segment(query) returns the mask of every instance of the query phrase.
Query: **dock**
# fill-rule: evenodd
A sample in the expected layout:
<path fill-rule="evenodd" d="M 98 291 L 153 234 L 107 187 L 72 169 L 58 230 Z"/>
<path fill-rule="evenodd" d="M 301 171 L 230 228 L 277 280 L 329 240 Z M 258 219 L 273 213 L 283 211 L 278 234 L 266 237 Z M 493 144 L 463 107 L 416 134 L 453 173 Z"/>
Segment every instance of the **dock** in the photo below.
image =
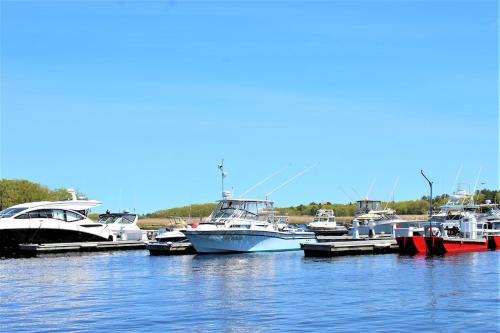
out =
<path fill-rule="evenodd" d="M 22 254 L 32 255 L 56 253 L 75 252 L 88 252 L 105 251 L 128 250 L 137 250 L 146 248 L 146 242 L 142 241 L 104 241 L 102 242 L 82 242 L 60 243 L 34 244 L 20 244 L 18 251 Z"/>
<path fill-rule="evenodd" d="M 303 250 L 306 257 L 327 257 L 347 255 L 376 254 L 393 253 L 398 253 L 399 248 L 395 239 L 388 238 L 376 239 L 360 239 L 356 240 L 351 238 L 350 239 L 346 239 L 308 244 L 301 244 L 301 249 Z"/>
<path fill-rule="evenodd" d="M 148 249 L 151 255 L 177 255 L 192 254 L 196 254 L 194 247 L 188 242 L 160 242 L 158 243 L 151 243 L 147 245 L 147 249 Z"/>

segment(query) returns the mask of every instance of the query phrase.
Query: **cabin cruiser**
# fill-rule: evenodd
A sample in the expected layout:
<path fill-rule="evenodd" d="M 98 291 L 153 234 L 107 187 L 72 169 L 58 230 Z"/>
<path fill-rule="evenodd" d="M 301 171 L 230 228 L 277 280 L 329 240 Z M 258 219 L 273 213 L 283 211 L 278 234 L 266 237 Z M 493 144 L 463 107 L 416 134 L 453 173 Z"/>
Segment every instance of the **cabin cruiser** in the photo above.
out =
<path fill-rule="evenodd" d="M 274 214 L 273 202 L 268 200 L 238 199 L 232 198 L 227 193 L 210 216 L 208 223 L 202 223 L 195 229 L 183 231 L 186 236 L 198 253 L 215 253 L 273 251 L 300 250 L 300 243 L 312 243 L 316 242 L 315 234 L 298 229 L 291 228 Z"/>
<path fill-rule="evenodd" d="M 306 225 L 307 229 L 313 232 L 318 235 L 345 235 L 348 231 L 345 226 L 337 225 L 335 218 L 334 210 L 330 209 L 319 209 L 316 214 L 313 221 Z"/>
<path fill-rule="evenodd" d="M 16 249 L 19 244 L 28 243 L 55 243 L 70 242 L 103 241 L 113 240 L 113 233 L 108 225 L 94 222 L 87 216 L 90 209 L 100 205 L 101 202 L 93 200 L 81 200 L 76 197 L 76 192 L 70 191 L 72 195 L 72 200 L 51 202 L 49 201 L 26 203 L 15 205 L 0 212 L 0 248 L 4 250 L 12 249 Z"/>
<path fill-rule="evenodd" d="M 130 213 L 126 211 L 119 213 L 112 213 L 108 211 L 104 214 L 99 215 L 99 219 L 97 223 L 102 224 L 107 226 L 111 232 L 113 237 L 113 241 L 127 241 L 143 241 L 148 240 L 147 236 L 147 232 L 140 229 L 137 224 L 138 219 L 138 215 Z"/>
<path fill-rule="evenodd" d="M 409 222 L 404 220 L 403 220 L 396 214 L 395 210 L 389 208 L 381 209 L 381 201 L 364 199 L 357 201 L 356 208 L 356 213 L 353 221 L 353 225 L 359 225 L 358 229 L 359 235 L 392 234 L 395 227 Z M 349 234 L 352 234 L 354 228 L 349 228 Z"/>

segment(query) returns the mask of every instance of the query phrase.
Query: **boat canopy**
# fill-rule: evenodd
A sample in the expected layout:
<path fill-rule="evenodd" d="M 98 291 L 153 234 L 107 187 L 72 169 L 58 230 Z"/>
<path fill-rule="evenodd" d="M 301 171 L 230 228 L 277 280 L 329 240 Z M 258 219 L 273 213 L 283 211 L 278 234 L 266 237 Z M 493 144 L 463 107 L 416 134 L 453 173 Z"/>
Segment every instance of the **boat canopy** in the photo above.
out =
<path fill-rule="evenodd" d="M 233 198 L 226 198 L 224 199 L 218 200 L 218 202 L 229 202 L 240 203 L 244 202 L 253 203 L 266 203 L 272 205 L 273 203 L 274 202 L 269 200 L 255 199 L 251 199 Z"/>

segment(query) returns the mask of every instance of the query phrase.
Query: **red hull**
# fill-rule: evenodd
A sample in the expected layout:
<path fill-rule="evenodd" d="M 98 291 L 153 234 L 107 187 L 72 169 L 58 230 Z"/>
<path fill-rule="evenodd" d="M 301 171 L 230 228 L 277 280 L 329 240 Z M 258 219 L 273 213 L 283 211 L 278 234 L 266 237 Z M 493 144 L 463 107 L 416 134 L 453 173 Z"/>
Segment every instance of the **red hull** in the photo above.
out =
<path fill-rule="evenodd" d="M 397 237 L 396 240 L 398 244 L 400 254 L 404 254 L 413 255 L 420 253 L 425 254 L 427 250 L 425 239 L 423 236 L 410 236 L 406 237 Z"/>
<path fill-rule="evenodd" d="M 469 252 L 484 251 L 488 250 L 489 242 L 485 239 L 475 240 L 460 238 L 456 239 L 448 238 L 443 239 L 442 237 L 425 237 L 425 240 L 429 254 L 434 254 L 441 255 L 447 253 L 458 253 Z"/>
<path fill-rule="evenodd" d="M 488 239 L 488 248 L 492 250 L 500 250 L 500 236 L 489 236 Z"/>

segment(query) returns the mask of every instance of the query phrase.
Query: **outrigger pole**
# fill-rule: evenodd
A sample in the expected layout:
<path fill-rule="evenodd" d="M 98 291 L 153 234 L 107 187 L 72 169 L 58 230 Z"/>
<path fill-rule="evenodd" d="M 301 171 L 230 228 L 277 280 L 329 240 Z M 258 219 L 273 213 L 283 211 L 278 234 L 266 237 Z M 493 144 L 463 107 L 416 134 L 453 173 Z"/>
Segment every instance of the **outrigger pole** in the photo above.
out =
<path fill-rule="evenodd" d="M 291 182 L 295 179 L 299 177 L 313 169 L 319 165 L 319 163 L 317 163 L 313 165 L 300 172 L 289 179 L 280 185 L 269 192 L 265 195 L 266 201 L 268 197 L 268 196 L 277 191 Z"/>
<path fill-rule="evenodd" d="M 288 165 L 268 176 L 245 191 L 238 197 L 242 198 L 247 194 L 252 191 L 259 186 L 263 184 L 276 176 L 281 173 L 289 167 L 289 165 Z"/>
<path fill-rule="evenodd" d="M 430 188 L 430 192 L 429 205 L 430 205 L 429 210 L 429 221 L 430 225 L 429 232 L 429 236 L 432 237 L 432 192 L 433 182 L 429 180 L 422 170 L 421 171 L 422 176 L 426 179 L 429 184 Z"/>

